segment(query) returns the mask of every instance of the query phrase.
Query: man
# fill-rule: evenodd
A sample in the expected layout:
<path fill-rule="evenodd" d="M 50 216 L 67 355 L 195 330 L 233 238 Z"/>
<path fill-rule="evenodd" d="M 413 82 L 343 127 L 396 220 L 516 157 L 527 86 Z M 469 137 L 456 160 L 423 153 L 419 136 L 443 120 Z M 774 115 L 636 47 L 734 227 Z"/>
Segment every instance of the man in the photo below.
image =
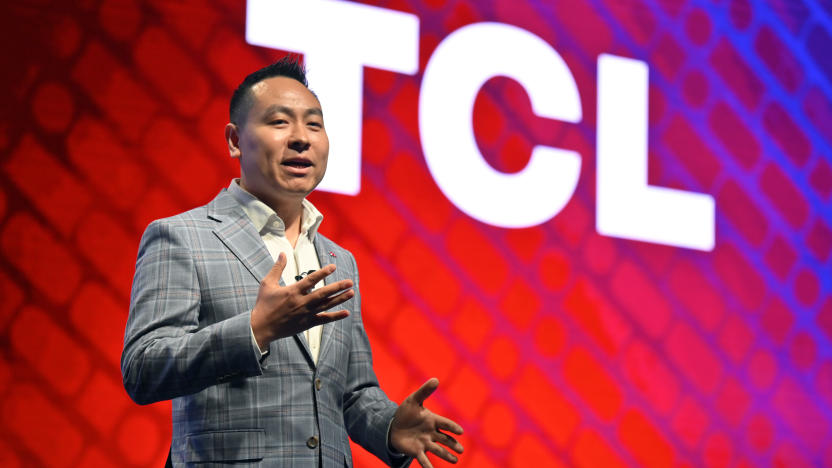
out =
<path fill-rule="evenodd" d="M 231 157 L 239 160 L 242 175 L 206 206 L 149 224 L 139 248 L 122 360 L 123 385 L 139 405 L 172 398 L 173 435 L 170 461 L 175 465 L 220 466 L 234 464 L 269 467 L 352 467 L 348 436 L 391 466 L 407 466 L 414 456 L 423 467 L 431 467 L 426 451 L 454 464 L 458 458 L 445 447 L 461 454 L 463 448 L 449 433 L 462 434 L 461 426 L 424 408 L 421 403 L 435 390 L 439 382 L 432 378 L 397 407 L 380 389 L 373 370 L 369 343 L 362 323 L 356 264 L 351 254 L 316 232 L 323 216 L 305 198 L 324 177 L 329 147 L 320 103 L 307 86 L 305 72 L 296 60 L 286 58 L 248 76 L 233 94 L 225 133 Z"/>

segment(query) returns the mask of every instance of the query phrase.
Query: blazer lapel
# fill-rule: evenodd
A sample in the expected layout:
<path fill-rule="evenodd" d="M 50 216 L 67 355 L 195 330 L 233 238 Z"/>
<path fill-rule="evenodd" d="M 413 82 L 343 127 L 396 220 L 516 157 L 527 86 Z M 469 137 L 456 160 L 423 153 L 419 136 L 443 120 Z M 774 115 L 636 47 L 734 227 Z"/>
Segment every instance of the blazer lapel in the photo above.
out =
<path fill-rule="evenodd" d="M 327 249 L 322 240 L 320 235 L 315 235 L 314 244 L 321 268 L 331 264 L 336 263 L 336 257 Z M 321 343 L 321 347 L 318 358 L 318 362 L 321 362 L 330 346 L 332 331 L 337 322 L 322 325 Z M 337 268 L 335 272 L 324 279 L 324 284 L 327 285 L 345 278 L 345 271 L 341 268 Z"/>
<path fill-rule="evenodd" d="M 275 264 L 259 233 L 234 197 L 224 189 L 208 206 L 208 217 L 221 223 L 213 230 L 215 234 L 219 239 L 241 262 L 255 278 L 260 283 Z M 303 332 L 293 335 L 310 365 L 315 366 Z M 279 285 L 286 286 L 281 277 Z"/>
<path fill-rule="evenodd" d="M 208 205 L 208 217 L 219 222 L 213 232 L 225 246 L 237 257 L 255 278 L 259 283 L 267 275 L 274 263 L 270 254 L 257 231 L 237 201 L 225 189 Z"/>

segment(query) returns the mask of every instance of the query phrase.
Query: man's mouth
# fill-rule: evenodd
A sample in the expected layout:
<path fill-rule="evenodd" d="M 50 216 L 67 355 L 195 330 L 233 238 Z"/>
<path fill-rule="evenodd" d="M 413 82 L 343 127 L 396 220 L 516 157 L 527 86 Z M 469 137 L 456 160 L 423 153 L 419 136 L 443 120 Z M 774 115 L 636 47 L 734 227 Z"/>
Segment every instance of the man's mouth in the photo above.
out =
<path fill-rule="evenodd" d="M 281 162 L 281 165 L 287 166 L 295 168 L 305 168 L 310 167 L 313 165 L 311 161 L 303 158 L 292 158 Z"/>

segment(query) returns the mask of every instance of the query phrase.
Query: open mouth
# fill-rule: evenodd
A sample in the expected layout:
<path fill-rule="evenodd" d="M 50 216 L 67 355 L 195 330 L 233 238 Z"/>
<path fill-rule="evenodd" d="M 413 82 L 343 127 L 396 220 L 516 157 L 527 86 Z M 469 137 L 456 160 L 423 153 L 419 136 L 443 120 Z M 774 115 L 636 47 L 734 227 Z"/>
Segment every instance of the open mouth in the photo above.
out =
<path fill-rule="evenodd" d="M 311 167 L 312 165 L 311 161 L 305 159 L 299 158 L 293 158 L 282 162 L 281 165 L 287 166 L 295 168 L 304 168 Z"/>

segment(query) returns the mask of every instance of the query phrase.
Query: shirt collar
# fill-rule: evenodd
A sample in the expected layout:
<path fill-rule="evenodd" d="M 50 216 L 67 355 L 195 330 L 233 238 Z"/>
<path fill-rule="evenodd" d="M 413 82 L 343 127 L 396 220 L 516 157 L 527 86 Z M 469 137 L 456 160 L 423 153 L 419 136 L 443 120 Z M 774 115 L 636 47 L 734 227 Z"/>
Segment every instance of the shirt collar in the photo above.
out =
<path fill-rule="evenodd" d="M 267 231 L 271 231 L 280 236 L 285 236 L 285 225 L 283 221 L 274 210 L 239 185 L 239 178 L 234 178 L 228 186 L 229 193 L 235 198 L 260 234 L 262 235 Z M 302 199 L 301 235 L 307 236 L 310 241 L 314 241 L 318 229 L 323 219 L 322 215 L 309 200 Z"/>

